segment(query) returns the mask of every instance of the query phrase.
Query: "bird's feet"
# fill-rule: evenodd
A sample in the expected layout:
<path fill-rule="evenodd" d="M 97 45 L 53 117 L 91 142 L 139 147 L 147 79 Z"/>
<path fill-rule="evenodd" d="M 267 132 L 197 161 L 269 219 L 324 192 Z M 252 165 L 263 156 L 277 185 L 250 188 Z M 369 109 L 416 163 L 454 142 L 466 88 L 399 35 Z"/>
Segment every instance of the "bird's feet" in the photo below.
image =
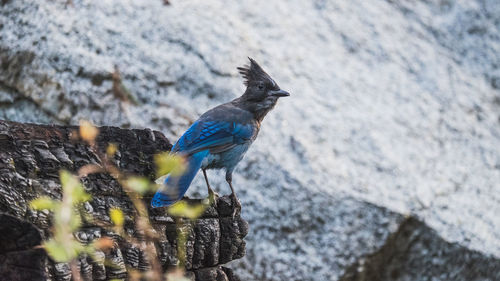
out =
<path fill-rule="evenodd" d="M 233 210 L 232 217 L 233 219 L 237 216 L 241 214 L 241 204 L 239 200 L 236 196 L 234 192 L 232 195 L 233 206 Z"/>
<path fill-rule="evenodd" d="M 215 209 L 217 209 L 217 202 L 219 197 L 218 193 L 214 192 L 211 188 L 208 192 L 208 198 L 209 204 L 210 206 L 214 206 Z"/>

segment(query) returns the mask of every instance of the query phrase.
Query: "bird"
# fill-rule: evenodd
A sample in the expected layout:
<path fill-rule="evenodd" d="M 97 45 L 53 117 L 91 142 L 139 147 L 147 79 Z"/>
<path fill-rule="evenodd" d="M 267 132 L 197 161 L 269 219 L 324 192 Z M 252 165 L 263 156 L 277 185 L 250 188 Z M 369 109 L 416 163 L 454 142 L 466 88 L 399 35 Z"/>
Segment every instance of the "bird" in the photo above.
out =
<path fill-rule="evenodd" d="M 255 60 L 249 57 L 250 64 L 236 68 L 244 79 L 245 91 L 241 96 L 211 109 L 200 116 L 177 141 L 171 149 L 171 153 L 184 157 L 186 169 L 182 175 L 168 175 L 163 182 L 151 201 L 151 207 L 163 207 L 171 205 L 182 199 L 194 178 L 200 169 L 203 173 L 207 187 L 208 194 L 213 203 L 216 194 L 210 186 L 206 171 L 210 169 L 225 169 L 225 179 L 231 190 L 231 195 L 235 206 L 233 216 L 238 212 L 241 212 L 241 204 L 235 193 L 232 182 L 232 173 L 258 135 L 263 119 L 275 106 L 279 98 L 289 96 L 288 92 L 281 89 L 275 81 L 262 68 Z"/>

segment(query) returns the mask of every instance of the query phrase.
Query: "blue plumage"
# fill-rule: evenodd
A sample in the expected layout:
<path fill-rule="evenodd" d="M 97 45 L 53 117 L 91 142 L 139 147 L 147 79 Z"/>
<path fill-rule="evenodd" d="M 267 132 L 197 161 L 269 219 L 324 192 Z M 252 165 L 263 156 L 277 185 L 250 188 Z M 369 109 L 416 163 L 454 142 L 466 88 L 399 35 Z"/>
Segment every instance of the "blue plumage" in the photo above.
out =
<path fill-rule="evenodd" d="M 155 195 L 151 203 L 152 207 L 160 207 L 170 205 L 182 198 L 199 169 L 201 168 L 204 174 L 209 194 L 215 194 L 210 187 L 206 173 L 206 169 L 226 169 L 226 180 L 231 188 L 235 203 L 240 207 L 232 185 L 232 173 L 237 164 L 241 160 L 251 144 L 257 136 L 263 118 L 275 105 L 279 97 L 288 96 L 288 93 L 280 89 L 276 83 L 254 60 L 250 59 L 250 66 L 238 68 L 245 78 L 246 91 L 242 96 L 230 102 L 218 106 L 206 112 L 195 122 L 191 126 L 174 145 L 171 152 L 183 155 L 187 161 L 187 170 L 181 177 L 168 176 L 161 187 Z"/>

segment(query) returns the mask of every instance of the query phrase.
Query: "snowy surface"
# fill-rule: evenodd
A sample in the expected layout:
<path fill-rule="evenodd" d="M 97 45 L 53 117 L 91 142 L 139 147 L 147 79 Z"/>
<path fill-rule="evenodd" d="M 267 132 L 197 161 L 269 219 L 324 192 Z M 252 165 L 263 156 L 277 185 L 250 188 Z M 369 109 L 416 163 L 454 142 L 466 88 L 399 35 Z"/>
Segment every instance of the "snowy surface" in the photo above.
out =
<path fill-rule="evenodd" d="M 172 1 L 174 5 L 164 6 L 160 0 L 136 1 L 73 1 L 73 5 L 65 6 L 64 1 L 32 1 L 11 1 L 0 9 L 0 58 L 14 63 L 0 71 L 0 119 L 77 124 L 80 119 L 91 119 L 97 124 L 160 129 L 173 141 L 204 111 L 241 94 L 244 89 L 235 67 L 246 63 L 247 55 L 256 59 L 291 97 L 282 99 L 264 121 L 260 135 L 235 172 L 234 184 L 243 205 L 243 215 L 250 223 L 247 257 L 237 265 L 248 276 L 276 281 L 283 272 L 318 280 L 337 277 L 342 272 L 330 273 L 332 261 L 324 257 L 330 254 L 340 256 L 347 248 L 336 248 L 336 239 L 328 225 L 336 226 L 337 212 L 329 208 L 347 198 L 369 202 L 403 214 L 416 214 L 446 239 L 500 258 L 500 6 L 496 0 L 468 1 L 320 1 Z M 126 86 L 142 103 L 137 106 L 124 103 L 112 96 L 109 76 L 115 64 L 120 68 Z M 300 230 L 319 213 L 331 219 L 326 225 L 309 231 Z M 210 180 L 222 194 L 230 192 L 221 173 L 210 172 Z M 206 189 L 200 173 L 187 195 L 205 196 Z M 296 224 L 293 236 L 281 229 Z M 273 268 L 262 268 L 268 261 L 277 261 Z M 296 252 L 301 251 L 301 259 L 294 259 Z"/>

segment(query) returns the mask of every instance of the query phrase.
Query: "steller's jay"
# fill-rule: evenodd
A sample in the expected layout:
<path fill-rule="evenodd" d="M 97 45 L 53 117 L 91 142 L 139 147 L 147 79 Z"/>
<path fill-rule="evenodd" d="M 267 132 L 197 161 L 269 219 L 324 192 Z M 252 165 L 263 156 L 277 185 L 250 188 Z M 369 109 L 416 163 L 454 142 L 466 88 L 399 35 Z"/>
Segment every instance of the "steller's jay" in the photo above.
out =
<path fill-rule="evenodd" d="M 152 207 L 158 207 L 169 206 L 182 198 L 200 168 L 203 172 L 210 198 L 214 198 L 216 194 L 210 187 L 206 173 L 206 169 L 226 169 L 226 179 L 231 189 L 235 206 L 235 213 L 241 210 L 241 205 L 235 194 L 232 184 L 232 173 L 236 166 L 257 136 L 263 119 L 268 112 L 276 105 L 278 98 L 288 96 L 288 92 L 281 90 L 277 84 L 253 59 L 249 58 L 251 65 L 237 68 L 245 80 L 246 90 L 243 95 L 227 103 L 218 106 L 206 112 L 196 121 L 190 127 L 173 146 L 171 152 L 184 156 L 186 161 L 186 171 L 180 176 L 168 176 L 154 196 L 151 203 Z"/>

